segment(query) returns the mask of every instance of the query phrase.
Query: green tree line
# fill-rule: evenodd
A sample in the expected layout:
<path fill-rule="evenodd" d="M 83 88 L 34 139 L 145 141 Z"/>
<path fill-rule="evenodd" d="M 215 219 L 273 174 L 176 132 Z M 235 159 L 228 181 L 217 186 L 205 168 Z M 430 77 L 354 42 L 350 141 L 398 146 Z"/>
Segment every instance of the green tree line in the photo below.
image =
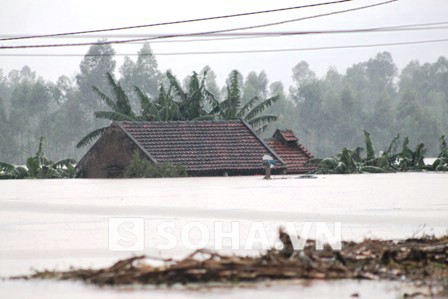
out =
<path fill-rule="evenodd" d="M 290 89 L 290 96 L 296 107 L 295 121 L 288 119 L 284 126 L 291 124 L 316 156 L 329 156 L 343 147 L 353 148 L 363 140 L 362 130 L 368 131 L 375 139 L 379 150 L 386 149 L 390 141 L 398 134 L 409 137 L 416 144 L 424 143 L 430 156 L 437 156 L 439 137 L 446 134 L 448 130 L 448 119 L 445 115 L 448 111 L 448 60 L 441 56 L 436 62 L 422 64 L 413 60 L 399 73 L 389 53 L 383 52 L 364 62 L 349 67 L 343 75 L 330 68 L 324 77 L 319 79 L 304 60 L 293 68 L 294 85 Z"/>

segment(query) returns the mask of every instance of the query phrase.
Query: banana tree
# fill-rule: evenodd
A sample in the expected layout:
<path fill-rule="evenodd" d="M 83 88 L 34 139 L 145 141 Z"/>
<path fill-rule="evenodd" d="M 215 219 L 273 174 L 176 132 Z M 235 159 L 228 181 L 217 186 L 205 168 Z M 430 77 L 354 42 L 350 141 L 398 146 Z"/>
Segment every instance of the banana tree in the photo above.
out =
<path fill-rule="evenodd" d="M 75 167 L 76 161 L 73 159 L 65 159 L 54 162 L 49 159 L 45 156 L 45 152 L 46 142 L 44 137 L 41 137 L 40 140 L 38 150 L 34 157 L 28 157 L 26 164 L 28 171 L 29 177 L 34 178 L 58 178 L 75 177 Z"/>
<path fill-rule="evenodd" d="M 8 163 L 2 162 L 0 162 L 0 179 L 22 179 L 28 176 L 28 172 L 27 169 L 21 166 L 16 166 Z"/>
<path fill-rule="evenodd" d="M 73 178 L 76 174 L 75 167 L 76 161 L 73 159 L 65 159 L 55 162 L 52 161 L 46 157 L 44 152 L 46 144 L 44 136 L 40 140 L 38 150 L 34 156 L 28 158 L 26 162 L 26 168 L 22 166 L 15 166 L 11 164 L 0 162 L 0 179 L 12 179 L 35 178 Z"/>
<path fill-rule="evenodd" d="M 245 103 L 242 103 L 242 94 L 239 80 L 240 74 L 237 70 L 233 70 L 231 73 L 229 82 L 226 87 L 226 98 L 221 102 L 215 102 L 211 114 L 216 114 L 221 119 L 237 119 L 241 118 L 245 120 L 258 132 L 266 130 L 270 124 L 277 120 L 277 116 L 270 114 L 262 114 L 266 109 L 279 100 L 279 95 L 266 99 L 261 99 L 258 97 L 254 97 Z"/>
<path fill-rule="evenodd" d="M 111 110 L 109 111 L 96 111 L 93 115 L 97 118 L 113 121 L 130 121 L 145 120 L 145 116 L 139 116 L 133 111 L 128 97 L 126 93 L 119 83 L 113 77 L 109 72 L 106 76 L 113 95 L 113 99 L 100 90 L 95 86 L 92 87 L 94 91 L 98 96 Z M 91 142 L 98 138 L 104 133 L 108 126 L 106 126 L 94 130 L 81 139 L 75 147 L 79 148 L 87 145 Z"/>
<path fill-rule="evenodd" d="M 441 153 L 433 166 L 428 166 L 424 164 L 424 158 L 426 151 L 425 145 L 421 143 L 417 145 L 414 151 L 409 148 L 409 137 L 404 138 L 401 152 L 397 154 L 397 149 L 400 136 L 399 134 L 393 139 L 389 146 L 380 156 L 376 157 L 373 143 L 369 133 L 364 131 L 365 148 L 367 153 L 365 158 L 360 157 L 363 149 L 359 147 L 352 151 L 344 147 L 341 152 L 334 157 L 322 159 L 312 159 L 305 164 L 318 167 L 315 173 L 335 174 L 360 173 L 366 172 L 369 173 L 379 173 L 401 171 L 409 171 L 430 170 L 438 168 L 443 171 L 444 160 L 448 162 L 448 147 L 443 135 L 441 139 Z"/>
<path fill-rule="evenodd" d="M 174 98 L 172 94 L 172 88 L 170 87 L 167 92 L 162 84 L 159 89 L 159 96 L 155 101 L 151 100 L 148 96 L 137 87 L 135 87 L 135 92 L 140 102 L 141 108 L 141 119 L 150 121 L 152 120 L 161 121 L 172 121 L 181 120 L 181 116 L 179 108 L 179 104 Z"/>
<path fill-rule="evenodd" d="M 186 90 L 183 89 L 176 77 L 169 72 L 166 73 L 170 85 L 170 89 L 173 93 L 178 106 L 178 117 L 182 120 L 190 120 L 213 119 L 213 115 L 210 115 L 210 111 L 207 110 L 207 107 L 216 105 L 216 101 L 215 97 L 206 87 L 206 80 L 207 72 L 204 72 L 201 80 L 195 71 L 189 80 Z"/>
<path fill-rule="evenodd" d="M 448 171 L 448 145 L 444 135 L 440 137 L 440 143 L 439 145 L 440 149 L 440 153 L 437 158 L 434 162 L 432 166 L 433 170 L 438 171 Z"/>

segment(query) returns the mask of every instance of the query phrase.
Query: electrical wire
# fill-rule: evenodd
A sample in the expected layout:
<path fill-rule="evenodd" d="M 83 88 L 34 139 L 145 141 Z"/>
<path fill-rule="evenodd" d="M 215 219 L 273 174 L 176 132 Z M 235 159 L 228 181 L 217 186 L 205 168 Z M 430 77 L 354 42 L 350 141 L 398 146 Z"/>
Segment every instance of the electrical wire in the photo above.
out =
<path fill-rule="evenodd" d="M 0 41 L 19 40 L 25 39 L 44 38 L 86 34 L 95 33 L 117 31 L 161 26 L 181 24 L 196 22 L 215 20 L 255 15 L 286 11 L 293 10 L 323 6 L 336 4 L 340 4 L 346 2 L 351 2 L 354 0 L 338 0 L 340 1 L 327 2 L 305 5 L 283 8 L 250 12 L 227 15 L 218 16 L 184 20 L 140 25 L 113 28 L 105 29 L 100 29 L 81 31 L 70 32 L 39 35 L 24 36 L 5 38 L 0 39 Z"/>
<path fill-rule="evenodd" d="M 262 38 L 283 37 L 287 37 L 305 35 L 328 34 L 346 34 L 369 33 L 394 32 L 411 31 L 441 30 L 448 29 L 448 26 L 443 26 L 433 27 L 436 25 L 441 25 L 448 24 L 448 22 L 440 22 L 438 23 L 430 23 L 412 24 L 392 26 L 368 28 L 354 29 L 325 30 L 299 31 L 287 31 L 265 32 L 240 33 L 228 34 L 222 34 L 225 36 L 238 36 L 236 37 L 210 38 L 206 37 L 201 39 L 168 40 L 156 40 L 151 42 L 151 44 L 156 43 L 178 43 L 199 42 L 222 41 L 236 40 L 245 39 Z M 132 44 L 141 44 L 145 42 L 135 42 Z"/>
<path fill-rule="evenodd" d="M 327 31 L 323 30 L 319 31 L 315 30 L 311 31 L 300 31 L 296 32 L 292 31 L 284 32 L 280 31 L 272 32 L 257 32 L 238 34 L 240 33 L 226 34 L 208 35 L 204 38 L 192 39 L 155 40 L 150 42 L 152 44 L 175 43 L 207 42 L 222 41 L 242 40 L 263 38 L 284 37 L 319 34 L 346 34 L 369 33 L 394 32 L 411 31 L 443 30 L 448 28 L 448 26 L 441 26 L 433 27 L 439 25 L 448 24 L 448 22 L 440 22 L 438 23 L 429 23 L 393 26 L 361 29 L 341 30 L 335 30 Z M 231 37 L 214 38 L 210 38 L 207 36 L 229 36 Z M 143 44 L 148 41 L 142 42 L 131 42 L 127 44 Z M 426 26 L 432 26 L 430 27 L 424 27 Z"/>
<path fill-rule="evenodd" d="M 448 22 L 439 22 L 437 23 L 425 23 L 405 25 L 401 25 L 382 27 L 351 29 L 329 30 L 319 30 L 297 31 L 279 31 L 257 32 L 241 32 L 231 33 L 209 34 L 202 39 L 155 41 L 151 42 L 154 43 L 181 42 L 224 40 L 247 38 L 251 38 L 273 36 L 293 35 L 316 34 L 350 33 L 371 32 L 382 32 L 405 31 L 437 30 L 448 29 L 448 26 L 439 26 L 442 25 L 447 25 Z M 130 37 L 148 37 L 146 38 L 165 36 L 172 36 L 173 32 L 169 34 L 141 34 L 104 36 L 106 35 L 92 36 L 82 36 L 82 38 L 106 38 L 113 37 L 117 38 Z M 214 37 L 216 36 L 220 38 L 209 38 L 209 36 Z M 231 38 L 223 38 L 225 37 L 233 37 Z"/>
<path fill-rule="evenodd" d="M 447 29 L 447 26 L 439 26 L 442 25 L 448 25 L 448 20 L 443 22 L 427 23 L 422 23 L 402 25 L 398 25 L 382 27 L 377 27 L 365 29 L 350 29 L 353 31 L 357 30 L 382 31 L 387 31 L 426 30 Z M 331 31 L 321 31 L 316 30 L 312 31 L 288 31 L 284 32 L 280 31 L 256 32 L 243 32 L 225 33 L 209 34 L 205 37 L 214 36 L 222 37 L 233 36 L 241 36 L 244 38 L 245 36 L 254 37 L 261 35 L 271 35 L 300 34 L 303 32 L 317 32 L 328 33 Z M 102 39 L 113 38 L 146 37 L 154 37 L 163 36 L 163 34 L 124 34 L 118 35 L 100 35 L 78 36 L 68 36 L 63 38 L 73 38 L 77 39 L 86 38 L 98 38 Z M 178 42 L 176 41 L 153 41 L 156 42 Z M 12 36 L 10 35 L 0 34 L 0 37 Z M 204 39 L 196 39 L 190 41 L 200 41 Z M 169 36 L 173 35 L 173 33 L 168 34 L 164 35 Z M 353 33 L 348 29 L 347 29 L 348 33 Z M 412 28 L 414 27 L 420 27 L 418 28 Z"/>
<path fill-rule="evenodd" d="M 342 30 L 320 31 L 313 30 L 315 31 L 283 32 L 257 32 L 246 34 L 241 35 L 237 34 L 236 37 L 210 38 L 190 39 L 176 40 L 157 40 L 151 41 L 151 44 L 164 43 L 179 43 L 202 42 L 223 41 L 240 40 L 262 38 L 287 37 L 305 35 L 335 34 L 346 34 L 369 33 L 399 32 L 412 31 L 442 30 L 448 29 L 448 26 L 430 27 L 410 27 L 416 25 L 405 25 L 411 28 L 400 28 L 400 26 L 394 28 L 392 27 L 376 28 L 362 29 Z M 130 44 L 143 44 L 146 42 L 131 42 Z M 235 36 L 235 35 L 227 35 L 230 36 Z"/>
<path fill-rule="evenodd" d="M 210 34 L 224 33 L 228 32 L 260 28 L 274 26 L 278 25 L 323 17 L 335 15 L 350 12 L 371 8 L 388 4 L 399 1 L 397 0 L 391 0 L 387 1 L 359 7 L 326 13 L 316 15 L 293 19 L 280 21 L 271 23 L 226 29 L 203 32 L 180 34 L 164 35 L 155 37 L 147 38 L 120 40 L 109 41 L 99 42 L 91 43 L 93 42 L 83 43 L 69 43 L 59 44 L 31 45 L 9 46 L 0 46 L 0 49 L 18 49 L 41 48 L 69 47 L 78 46 L 98 45 L 119 44 L 123 44 L 132 42 L 153 40 L 157 39 L 161 39 L 179 37 L 202 36 L 206 36 Z"/>
<path fill-rule="evenodd" d="M 290 52 L 310 51 L 329 50 L 333 50 L 355 48 L 363 48 L 376 47 L 393 46 L 412 45 L 433 43 L 448 42 L 448 39 L 435 39 L 431 40 L 411 41 L 400 42 L 384 43 L 357 45 L 329 46 L 325 47 L 294 48 L 278 49 L 250 50 L 219 51 L 210 51 L 188 52 L 163 52 L 147 54 L 84 54 L 51 54 L 47 53 L 39 54 L 28 54 L 24 53 L 20 54 L 10 54 L 0 53 L 0 57 L 73 57 L 118 56 L 152 56 L 150 55 L 158 56 L 169 56 L 192 55 L 205 55 L 228 54 L 242 54 L 265 53 Z"/>

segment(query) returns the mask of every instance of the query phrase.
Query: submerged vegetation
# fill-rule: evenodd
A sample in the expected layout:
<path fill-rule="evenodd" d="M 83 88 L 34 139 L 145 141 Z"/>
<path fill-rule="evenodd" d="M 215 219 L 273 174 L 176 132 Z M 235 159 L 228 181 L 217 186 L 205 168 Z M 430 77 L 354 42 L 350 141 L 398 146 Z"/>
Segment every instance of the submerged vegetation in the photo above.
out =
<path fill-rule="evenodd" d="M 183 177 L 187 176 L 187 172 L 185 167 L 181 165 L 177 165 L 169 163 L 153 163 L 145 159 L 140 158 L 139 153 L 134 153 L 130 164 L 125 171 L 125 177 L 130 178 L 158 178 L 179 177 Z"/>
<path fill-rule="evenodd" d="M 439 154 L 437 159 L 434 161 L 433 166 L 433 170 L 438 171 L 448 171 L 448 147 L 447 142 L 444 135 L 440 139 L 440 146 L 439 144 L 440 150 L 440 154 Z"/>
<path fill-rule="evenodd" d="M 110 267 L 99 269 L 72 269 L 68 271 L 38 271 L 28 276 L 13 277 L 13 279 L 42 279 L 79 280 L 100 286 L 137 284 L 152 285 L 164 285 L 217 282 L 224 283 L 254 282 L 266 280 L 316 279 L 355 279 L 407 281 L 429 287 L 429 295 L 448 292 L 448 236 L 438 238 L 432 237 L 412 238 L 400 241 L 367 239 L 361 242 L 342 242 L 342 250 L 334 250 L 326 244 L 323 250 L 317 250 L 315 240 L 307 240 L 304 249 L 299 251 L 293 250 L 293 244 L 289 235 L 280 230 L 279 235 L 283 249 L 272 249 L 259 256 L 251 257 L 221 255 L 217 252 L 201 249 L 196 251 L 182 260 L 164 260 L 165 264 L 161 266 L 154 266 L 146 262 L 151 259 L 144 256 L 137 256 L 118 261 Z"/>
<path fill-rule="evenodd" d="M 45 150 L 46 142 L 44 137 L 41 137 L 40 140 L 38 150 L 34 156 L 30 157 L 26 160 L 26 166 L 16 166 L 4 162 L 0 162 L 0 179 L 14 179 L 37 178 L 43 179 L 54 178 L 73 178 L 76 174 L 75 166 L 76 162 L 74 159 L 65 159 L 54 162 L 48 159 L 45 155 Z"/>
<path fill-rule="evenodd" d="M 316 158 L 311 160 L 306 164 L 318 167 L 314 172 L 320 174 L 338 174 L 361 173 L 376 173 L 416 171 L 428 170 L 429 171 L 448 171 L 448 147 L 444 136 L 440 136 L 440 153 L 438 157 L 432 165 L 426 165 L 424 161 L 426 150 L 424 143 L 418 143 L 414 150 L 409 148 L 409 138 L 405 137 L 402 142 L 401 152 L 397 152 L 400 140 L 400 134 L 394 137 L 389 146 L 377 156 L 375 152 L 375 148 L 370 135 L 367 131 L 364 131 L 365 148 L 358 147 L 353 150 L 344 147 L 335 157 L 320 159 Z M 365 150 L 367 154 L 363 157 L 362 153 Z"/>

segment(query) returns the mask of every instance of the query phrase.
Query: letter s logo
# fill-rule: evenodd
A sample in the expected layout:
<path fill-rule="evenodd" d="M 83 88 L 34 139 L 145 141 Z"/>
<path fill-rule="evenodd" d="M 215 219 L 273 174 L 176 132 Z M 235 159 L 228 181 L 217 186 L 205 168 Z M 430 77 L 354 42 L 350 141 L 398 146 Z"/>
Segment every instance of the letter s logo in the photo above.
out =
<path fill-rule="evenodd" d="M 133 247 L 136 243 L 138 239 L 137 238 L 136 234 L 133 233 L 132 230 L 135 229 L 135 224 L 131 222 L 123 222 L 117 228 L 119 236 L 121 237 L 117 242 L 118 245 L 124 247 Z"/>
<path fill-rule="evenodd" d="M 112 251 L 143 251 L 145 244 L 145 236 L 144 219 L 136 217 L 114 217 L 109 219 L 109 249 Z"/>

